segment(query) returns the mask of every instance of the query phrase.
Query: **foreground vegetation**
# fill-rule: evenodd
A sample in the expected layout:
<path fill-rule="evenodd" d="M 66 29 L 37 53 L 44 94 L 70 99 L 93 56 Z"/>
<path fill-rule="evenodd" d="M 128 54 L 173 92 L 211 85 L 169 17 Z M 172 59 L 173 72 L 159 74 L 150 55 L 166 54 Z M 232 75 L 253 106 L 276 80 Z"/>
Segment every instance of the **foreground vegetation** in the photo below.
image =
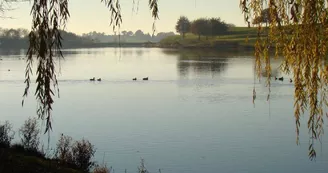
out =
<path fill-rule="evenodd" d="M 46 173 L 44 172 L 53 173 L 57 172 L 64 173 L 81 173 L 83 172 L 70 166 L 66 165 L 54 159 L 45 159 L 47 158 L 41 156 L 37 156 L 31 152 L 29 152 L 22 148 L 13 146 L 14 147 L 6 148 L 0 148 L 1 157 L 0 158 L 0 172 L 3 173 L 14 173 L 12 172 L 19 173 L 27 172 L 30 173 Z"/>
<path fill-rule="evenodd" d="M 254 49 L 254 45 L 256 40 L 257 34 L 257 28 L 239 27 L 229 27 L 227 31 L 224 35 L 216 36 L 201 36 L 195 35 L 191 33 L 186 33 L 184 39 L 181 35 L 167 37 L 161 40 L 159 44 L 160 47 L 177 48 L 204 48 L 227 49 L 233 49 L 231 50 L 240 49 Z"/>
<path fill-rule="evenodd" d="M 7 121 L 4 123 L 0 123 L 0 172 L 3 173 L 53 173 L 110 173 L 112 168 L 108 168 L 104 165 L 99 166 L 92 159 L 96 151 L 95 147 L 87 140 L 83 139 L 79 141 L 73 141 L 73 138 L 62 134 L 56 145 L 53 153 L 45 152 L 43 145 L 41 145 L 39 137 L 41 132 L 36 118 L 28 118 L 19 130 L 20 143 L 12 143 L 15 133 L 12 129 L 12 125 Z M 139 173 L 143 173 L 148 172 L 144 165 L 144 161 L 142 159 L 139 169 Z"/>

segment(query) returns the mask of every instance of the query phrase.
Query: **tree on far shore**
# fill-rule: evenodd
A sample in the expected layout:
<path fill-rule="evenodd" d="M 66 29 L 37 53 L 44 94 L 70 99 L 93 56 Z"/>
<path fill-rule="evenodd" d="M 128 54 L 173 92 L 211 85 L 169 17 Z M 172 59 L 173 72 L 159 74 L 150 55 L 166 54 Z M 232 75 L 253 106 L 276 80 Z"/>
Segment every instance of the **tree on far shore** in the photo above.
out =
<path fill-rule="evenodd" d="M 203 18 L 199 18 L 199 19 L 194 20 L 191 25 L 191 32 L 196 35 L 198 35 L 198 39 L 199 41 L 201 36 L 205 36 L 209 35 L 210 32 L 209 31 L 210 29 L 209 24 L 207 19 Z"/>
<path fill-rule="evenodd" d="M 209 20 L 210 30 L 210 34 L 212 37 L 226 34 L 228 30 L 228 25 L 219 18 L 212 18 L 210 19 Z"/>
<path fill-rule="evenodd" d="M 191 26 L 190 22 L 188 18 L 184 16 L 180 16 L 180 17 L 177 22 L 176 27 L 175 25 L 176 32 L 180 33 L 180 36 L 181 34 L 183 38 L 185 38 L 185 34 L 189 32 L 190 32 L 190 28 Z"/>
<path fill-rule="evenodd" d="M 212 18 L 208 19 L 204 18 L 199 18 L 192 22 L 191 27 L 191 32 L 196 35 L 198 35 L 198 40 L 200 40 L 200 36 L 206 36 L 206 41 L 208 38 L 208 36 L 212 36 L 212 37 L 226 34 L 228 30 L 228 25 L 223 21 L 219 18 Z"/>

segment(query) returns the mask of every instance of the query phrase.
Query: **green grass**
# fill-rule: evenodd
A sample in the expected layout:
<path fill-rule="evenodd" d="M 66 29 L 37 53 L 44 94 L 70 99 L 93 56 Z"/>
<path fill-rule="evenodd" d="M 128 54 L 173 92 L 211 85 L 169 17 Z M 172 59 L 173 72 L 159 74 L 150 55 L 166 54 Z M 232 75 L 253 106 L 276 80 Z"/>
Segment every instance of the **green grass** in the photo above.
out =
<path fill-rule="evenodd" d="M 183 40 L 182 36 L 178 35 L 174 36 L 170 36 L 160 41 L 160 45 L 164 47 L 180 47 L 178 46 L 187 47 L 215 47 L 217 48 L 223 45 L 228 46 L 230 45 L 232 47 L 246 46 L 250 47 L 253 46 L 256 40 L 257 34 L 257 28 L 239 27 L 229 28 L 227 35 L 221 35 L 223 36 L 209 37 L 206 40 L 206 37 L 202 35 L 200 40 L 198 39 L 198 35 L 195 35 L 190 33 L 186 34 L 185 38 Z M 247 42 L 245 41 L 248 40 Z"/>

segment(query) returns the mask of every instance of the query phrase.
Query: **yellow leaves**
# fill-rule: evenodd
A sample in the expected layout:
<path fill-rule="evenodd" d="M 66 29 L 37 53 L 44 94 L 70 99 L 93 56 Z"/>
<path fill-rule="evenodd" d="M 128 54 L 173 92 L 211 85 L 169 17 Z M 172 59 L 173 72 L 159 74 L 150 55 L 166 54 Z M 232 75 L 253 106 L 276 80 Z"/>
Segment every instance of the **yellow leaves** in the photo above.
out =
<path fill-rule="evenodd" d="M 314 140 L 320 140 L 323 133 L 323 117 L 324 113 L 323 108 L 328 106 L 327 98 L 328 92 L 328 60 L 327 56 L 328 40 L 328 15 L 326 7 L 328 2 L 321 0 L 317 1 L 309 0 L 277 0 L 275 1 L 243 0 L 240 5 L 245 15 L 249 19 L 258 17 L 265 6 L 269 8 L 270 16 L 269 26 L 265 29 L 258 23 L 258 38 L 255 44 L 255 70 L 258 74 L 262 68 L 264 62 L 268 78 L 271 73 L 270 58 L 268 51 L 269 47 L 274 46 L 276 50 L 275 55 L 281 54 L 284 59 L 281 65 L 282 71 L 286 73 L 293 72 L 295 89 L 294 92 L 294 115 L 296 124 L 297 144 L 299 139 L 300 115 L 304 113 L 306 109 L 309 109 L 308 127 L 310 136 L 309 158 L 313 159 L 316 155 L 314 147 Z M 263 39 L 261 34 L 264 30 L 268 30 L 266 39 Z M 270 78 L 266 82 L 270 93 Z"/>
<path fill-rule="evenodd" d="M 253 88 L 253 104 L 255 104 L 256 94 L 255 88 Z"/>
<path fill-rule="evenodd" d="M 308 155 L 311 160 L 314 160 L 316 156 L 316 151 L 315 151 L 313 142 L 312 142 L 309 147 L 309 154 Z"/>

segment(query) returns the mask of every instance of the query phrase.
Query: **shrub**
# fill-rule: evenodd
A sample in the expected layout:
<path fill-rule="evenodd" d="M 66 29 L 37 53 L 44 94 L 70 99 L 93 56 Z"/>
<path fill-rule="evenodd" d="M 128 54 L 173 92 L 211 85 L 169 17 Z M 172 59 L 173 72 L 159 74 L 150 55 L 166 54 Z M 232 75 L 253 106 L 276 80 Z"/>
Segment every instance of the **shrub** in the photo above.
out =
<path fill-rule="evenodd" d="M 21 144 L 16 143 L 12 145 L 11 148 L 16 151 L 19 152 L 23 153 L 24 151 L 25 153 L 25 149 L 23 145 Z"/>
<path fill-rule="evenodd" d="M 107 168 L 106 164 L 105 166 L 101 166 L 97 165 L 93 171 L 93 173 L 111 173 L 112 172 L 112 168 L 110 167 L 111 168 Z"/>
<path fill-rule="evenodd" d="M 73 144 L 72 149 L 73 162 L 77 167 L 86 172 L 90 172 L 88 171 L 96 164 L 90 159 L 94 156 L 95 152 L 95 148 L 94 147 L 88 140 L 82 139 L 81 141 L 77 141 Z"/>
<path fill-rule="evenodd" d="M 68 136 L 66 136 L 62 134 L 56 145 L 56 151 L 55 157 L 60 160 L 67 163 L 71 163 L 73 162 L 72 149 L 71 151 L 72 145 L 72 137 Z"/>
<path fill-rule="evenodd" d="M 146 168 L 144 163 L 144 159 L 141 159 L 141 162 L 139 167 L 138 168 L 138 173 L 149 173 L 149 172 Z"/>
<path fill-rule="evenodd" d="M 19 131 L 21 138 L 21 142 L 24 147 L 24 148 L 32 150 L 38 150 L 39 144 L 39 138 L 40 130 L 36 118 L 27 118 L 29 119 L 25 121 L 23 125 L 19 130 Z"/>
<path fill-rule="evenodd" d="M 14 131 L 12 131 L 12 125 L 7 121 L 6 120 L 4 124 L 0 124 L 0 147 L 4 147 L 6 148 L 10 147 L 11 142 L 14 137 Z"/>
<path fill-rule="evenodd" d="M 42 151 L 37 150 L 39 149 L 30 148 L 26 148 L 21 144 L 14 144 L 10 147 L 16 152 L 22 153 L 26 156 L 33 156 L 41 158 L 45 158 L 45 153 Z"/>

